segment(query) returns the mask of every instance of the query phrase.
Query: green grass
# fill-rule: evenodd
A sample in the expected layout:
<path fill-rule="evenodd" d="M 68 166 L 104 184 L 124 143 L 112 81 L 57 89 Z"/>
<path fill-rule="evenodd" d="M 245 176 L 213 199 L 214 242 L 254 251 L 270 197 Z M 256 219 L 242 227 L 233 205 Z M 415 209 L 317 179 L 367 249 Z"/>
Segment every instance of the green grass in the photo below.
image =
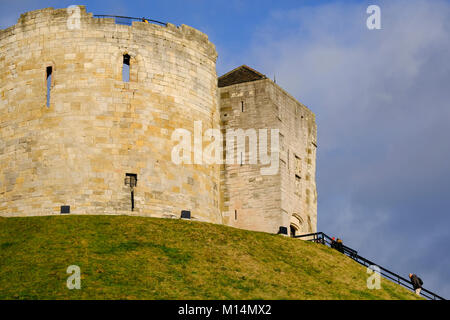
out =
<path fill-rule="evenodd" d="M 366 285 L 368 275 L 365 268 L 338 252 L 322 245 L 265 233 L 247 231 L 214 224 L 177 220 L 122 216 L 69 216 L 58 216 L 15 218 L 0 218 L 0 299 L 418 299 L 413 293 L 382 278 L 381 290 L 369 290 Z M 69 265 L 78 265 L 81 270 L 81 290 L 70 290 L 65 286 L 68 275 L 65 271 Z"/>

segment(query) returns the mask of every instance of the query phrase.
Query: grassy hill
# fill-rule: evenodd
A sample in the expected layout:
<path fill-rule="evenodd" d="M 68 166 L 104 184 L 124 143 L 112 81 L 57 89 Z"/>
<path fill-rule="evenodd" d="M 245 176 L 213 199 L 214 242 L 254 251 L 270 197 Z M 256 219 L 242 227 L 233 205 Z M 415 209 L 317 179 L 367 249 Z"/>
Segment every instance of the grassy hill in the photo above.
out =
<path fill-rule="evenodd" d="M 0 299 L 418 299 L 413 293 L 382 278 L 381 290 L 369 290 L 366 286 L 367 273 L 365 268 L 338 252 L 322 245 L 265 233 L 247 231 L 214 224 L 177 220 L 122 216 L 67 216 L 15 218 L 0 218 Z M 81 290 L 69 290 L 66 286 L 67 275 L 66 270 L 69 265 L 78 265 L 81 270 Z"/>

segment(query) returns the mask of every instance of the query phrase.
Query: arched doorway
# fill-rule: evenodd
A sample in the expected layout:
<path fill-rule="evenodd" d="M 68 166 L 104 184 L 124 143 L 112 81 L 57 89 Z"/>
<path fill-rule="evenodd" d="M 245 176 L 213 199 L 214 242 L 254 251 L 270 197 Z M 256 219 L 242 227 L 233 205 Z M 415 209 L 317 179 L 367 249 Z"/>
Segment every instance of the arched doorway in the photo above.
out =
<path fill-rule="evenodd" d="M 290 236 L 292 237 L 296 237 L 294 236 L 298 235 L 298 230 L 296 226 L 292 224 L 290 226 Z"/>
<path fill-rule="evenodd" d="M 295 213 L 293 213 L 290 220 L 290 236 L 293 237 L 302 233 L 303 229 L 302 227 L 303 225 L 303 221 L 299 214 Z"/>

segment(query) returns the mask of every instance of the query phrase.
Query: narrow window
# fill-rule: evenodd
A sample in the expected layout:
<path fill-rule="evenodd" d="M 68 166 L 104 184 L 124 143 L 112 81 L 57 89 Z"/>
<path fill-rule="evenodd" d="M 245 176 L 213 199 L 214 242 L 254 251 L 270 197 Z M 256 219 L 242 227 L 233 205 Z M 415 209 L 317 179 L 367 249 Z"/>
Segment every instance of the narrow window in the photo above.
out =
<path fill-rule="evenodd" d="M 301 160 L 296 154 L 295 157 L 295 174 L 299 176 L 300 176 L 301 170 Z"/>
<path fill-rule="evenodd" d="M 122 78 L 123 82 L 129 82 L 130 78 L 130 57 L 128 54 L 124 54 L 126 55 L 123 55 L 123 63 L 122 74 Z"/>
<path fill-rule="evenodd" d="M 244 112 L 244 101 L 241 101 L 241 112 Z"/>
<path fill-rule="evenodd" d="M 287 153 L 287 161 L 288 171 L 290 171 L 290 153 L 288 148 Z"/>
<path fill-rule="evenodd" d="M 69 214 L 70 212 L 70 206 L 66 205 L 64 205 L 60 207 L 60 213 L 63 214 Z"/>
<path fill-rule="evenodd" d="M 46 75 L 47 83 L 46 81 L 47 89 L 47 99 L 46 106 L 49 107 L 50 107 L 51 90 L 52 80 L 52 67 L 50 66 L 49 65 L 46 69 Z"/>
<path fill-rule="evenodd" d="M 300 176 L 296 174 L 295 177 L 295 194 L 299 196 L 300 198 L 301 194 L 301 178 Z"/>
<path fill-rule="evenodd" d="M 284 140 L 284 136 L 280 131 L 279 136 L 279 146 L 281 147 L 281 151 L 285 151 Z"/>
<path fill-rule="evenodd" d="M 237 210 L 235 210 L 235 220 L 237 220 Z"/>
<path fill-rule="evenodd" d="M 131 211 L 134 211 L 135 206 L 134 199 L 134 189 L 137 185 L 137 174 L 131 173 L 126 173 L 125 181 L 125 185 L 130 187 L 131 195 Z"/>

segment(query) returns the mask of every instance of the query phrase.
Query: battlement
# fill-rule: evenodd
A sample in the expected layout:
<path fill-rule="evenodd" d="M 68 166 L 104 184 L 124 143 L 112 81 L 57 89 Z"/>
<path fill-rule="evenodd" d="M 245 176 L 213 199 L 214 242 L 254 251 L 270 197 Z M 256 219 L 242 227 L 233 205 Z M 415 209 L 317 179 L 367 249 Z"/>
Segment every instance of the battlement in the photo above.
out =
<path fill-rule="evenodd" d="M 139 21 L 133 21 L 130 26 L 121 24 L 117 24 L 114 18 L 110 18 L 94 17 L 93 14 L 86 11 L 86 6 L 79 4 L 79 15 L 80 27 L 79 31 L 83 32 L 90 31 L 107 31 L 113 34 L 116 32 L 140 33 L 144 32 L 161 35 L 168 34 L 176 38 L 180 41 L 193 42 L 207 55 L 215 61 L 217 58 L 217 53 L 214 44 L 210 42 L 208 36 L 202 32 L 192 27 L 185 25 L 177 26 L 171 23 L 166 23 L 166 25 L 161 25 L 153 23 L 147 23 Z M 0 46 L 2 46 L 4 41 L 13 41 L 17 38 L 20 38 L 22 33 L 29 33 L 33 36 L 40 35 L 45 35 L 54 32 L 63 32 L 67 31 L 67 22 L 70 17 L 72 11 L 67 8 L 56 9 L 50 7 L 23 13 L 20 17 L 15 25 L 0 31 Z M 8 40 L 11 36 L 13 38 Z"/>

